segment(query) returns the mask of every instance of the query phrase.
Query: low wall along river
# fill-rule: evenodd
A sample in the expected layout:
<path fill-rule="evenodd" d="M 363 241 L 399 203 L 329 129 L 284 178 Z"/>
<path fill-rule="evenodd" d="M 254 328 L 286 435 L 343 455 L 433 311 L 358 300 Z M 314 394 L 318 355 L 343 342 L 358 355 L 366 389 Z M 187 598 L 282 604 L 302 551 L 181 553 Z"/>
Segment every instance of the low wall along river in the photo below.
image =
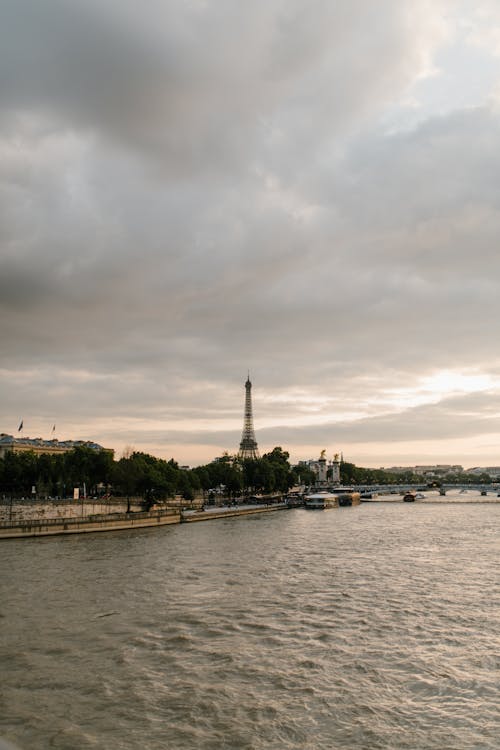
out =
<path fill-rule="evenodd" d="M 182 522 L 204 521 L 230 516 L 255 514 L 288 508 L 284 503 L 212 507 L 202 510 L 197 507 L 187 510 L 180 507 L 156 508 L 149 511 L 143 511 L 140 501 L 130 502 L 130 512 L 127 512 L 127 503 L 58 502 L 54 503 L 40 503 L 34 502 L 14 503 L 0 506 L 2 511 L 0 515 L 0 539 L 6 539 L 118 530 L 174 524 Z"/>
<path fill-rule="evenodd" d="M 23 521 L 53 519 L 69 519 L 114 513 L 127 513 L 127 500 L 100 501 L 90 499 L 82 500 L 15 500 L 3 499 L 0 504 L 0 523 L 15 523 Z M 130 504 L 130 511 L 143 511 L 142 498 L 132 498 Z"/>

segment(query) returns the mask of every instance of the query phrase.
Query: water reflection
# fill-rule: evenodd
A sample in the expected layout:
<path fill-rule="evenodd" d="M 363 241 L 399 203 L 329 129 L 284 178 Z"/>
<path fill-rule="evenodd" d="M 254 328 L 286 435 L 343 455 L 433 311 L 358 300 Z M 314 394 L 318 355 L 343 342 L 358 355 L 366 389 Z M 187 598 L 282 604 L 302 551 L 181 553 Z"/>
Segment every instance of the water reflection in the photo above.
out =
<path fill-rule="evenodd" d="M 2 569 L 2 733 L 23 747 L 156 749 L 165 748 L 315 748 L 497 748 L 500 723 L 497 707 L 497 679 L 499 664 L 500 579 L 498 557 L 499 504 L 449 503 L 443 503 L 375 503 L 318 513 L 303 510 L 160 529 L 6 542 L 0 546 Z"/>

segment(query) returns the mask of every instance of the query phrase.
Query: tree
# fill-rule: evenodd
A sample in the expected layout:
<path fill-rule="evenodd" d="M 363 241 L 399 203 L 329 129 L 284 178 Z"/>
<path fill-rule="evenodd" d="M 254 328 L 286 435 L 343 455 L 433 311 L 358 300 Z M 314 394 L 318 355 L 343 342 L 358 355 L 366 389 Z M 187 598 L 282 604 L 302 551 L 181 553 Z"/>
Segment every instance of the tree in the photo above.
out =
<path fill-rule="evenodd" d="M 291 472 L 293 480 L 293 485 L 304 485 L 308 486 L 314 484 L 316 479 L 316 475 L 314 471 L 308 466 L 304 464 L 300 464 L 292 467 Z"/>
<path fill-rule="evenodd" d="M 258 475 L 258 471 L 260 463 L 258 459 L 244 459 L 241 466 L 242 470 L 242 483 L 244 488 L 247 493 L 252 493 L 258 491 L 259 487 L 258 486 L 260 479 Z"/>
<path fill-rule="evenodd" d="M 228 472 L 226 476 L 226 480 L 225 482 L 228 494 L 230 498 L 233 498 L 240 495 L 242 490 L 243 484 L 243 479 L 242 474 L 240 469 L 233 465 Z"/>
<path fill-rule="evenodd" d="M 192 468 L 192 474 L 198 478 L 199 487 L 202 489 L 203 493 L 206 493 L 212 486 L 209 472 L 206 466 L 199 467 Z"/>
<path fill-rule="evenodd" d="M 188 473 L 186 471 L 182 471 L 179 480 L 179 490 L 184 500 L 191 502 L 194 500 L 195 495 L 190 480 Z"/>
<path fill-rule="evenodd" d="M 122 457 L 115 465 L 113 473 L 113 484 L 117 490 L 123 493 L 127 499 L 127 513 L 130 512 L 130 497 L 136 493 L 140 479 L 140 475 L 139 468 L 136 461 L 131 457 Z"/>

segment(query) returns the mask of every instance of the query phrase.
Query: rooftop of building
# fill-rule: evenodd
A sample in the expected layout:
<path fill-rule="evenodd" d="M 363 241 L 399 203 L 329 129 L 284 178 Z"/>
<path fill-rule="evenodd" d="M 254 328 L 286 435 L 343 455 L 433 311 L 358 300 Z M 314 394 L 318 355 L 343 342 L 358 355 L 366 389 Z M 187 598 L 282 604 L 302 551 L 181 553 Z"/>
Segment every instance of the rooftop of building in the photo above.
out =
<path fill-rule="evenodd" d="M 87 447 L 97 451 L 109 450 L 93 441 L 75 440 L 67 440 L 61 441 L 57 439 L 46 440 L 39 437 L 35 438 L 23 437 L 15 437 L 9 434 L 0 433 L 0 446 L 31 446 L 34 448 L 54 448 L 58 448 L 70 450 L 77 447 Z"/>

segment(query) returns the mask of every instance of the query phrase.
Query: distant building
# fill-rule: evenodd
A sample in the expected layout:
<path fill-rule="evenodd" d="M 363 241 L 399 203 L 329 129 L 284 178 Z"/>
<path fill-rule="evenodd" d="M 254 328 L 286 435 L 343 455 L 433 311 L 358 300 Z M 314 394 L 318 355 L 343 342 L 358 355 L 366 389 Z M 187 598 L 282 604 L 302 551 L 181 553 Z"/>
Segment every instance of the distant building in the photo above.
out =
<path fill-rule="evenodd" d="M 302 465 L 312 470 L 316 475 L 316 482 L 317 486 L 326 486 L 330 484 L 334 484 L 336 485 L 340 483 L 340 465 L 339 454 L 335 454 L 334 459 L 328 462 L 325 456 L 326 452 L 324 449 L 321 453 L 320 458 L 315 460 L 302 460 L 298 462 L 298 466 Z"/>
<path fill-rule="evenodd" d="M 104 451 L 114 455 L 114 450 L 105 448 L 94 442 L 90 441 L 72 440 L 60 441 L 56 439 L 50 440 L 45 440 L 41 438 L 16 438 L 11 435 L 0 433 L 0 458 L 3 458 L 7 452 L 21 453 L 31 451 L 37 455 L 44 454 L 62 454 L 72 450 L 78 447 L 85 447 L 98 452 Z"/>
<path fill-rule="evenodd" d="M 484 474 L 488 474 L 492 479 L 496 479 L 500 478 L 500 467 L 496 466 L 497 467 L 474 467 L 466 470 L 465 474 L 470 474 L 476 476 Z"/>
<path fill-rule="evenodd" d="M 409 472 L 424 477 L 437 477 L 449 474 L 454 474 L 463 473 L 465 469 L 460 465 L 438 465 L 425 465 L 407 466 L 403 467 L 399 466 L 384 468 L 383 466 L 381 470 L 396 474 L 401 474 Z"/>

